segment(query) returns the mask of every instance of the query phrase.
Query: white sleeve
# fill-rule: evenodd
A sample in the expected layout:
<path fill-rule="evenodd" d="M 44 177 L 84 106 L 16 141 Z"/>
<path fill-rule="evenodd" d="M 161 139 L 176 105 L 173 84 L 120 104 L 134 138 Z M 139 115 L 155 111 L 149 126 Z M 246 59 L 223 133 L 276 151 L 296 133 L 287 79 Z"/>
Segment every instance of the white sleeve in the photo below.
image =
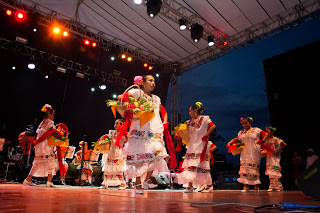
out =
<path fill-rule="evenodd" d="M 140 93 L 139 89 L 131 89 L 127 92 L 130 93 L 133 97 L 134 98 L 138 99 L 140 97 Z"/>

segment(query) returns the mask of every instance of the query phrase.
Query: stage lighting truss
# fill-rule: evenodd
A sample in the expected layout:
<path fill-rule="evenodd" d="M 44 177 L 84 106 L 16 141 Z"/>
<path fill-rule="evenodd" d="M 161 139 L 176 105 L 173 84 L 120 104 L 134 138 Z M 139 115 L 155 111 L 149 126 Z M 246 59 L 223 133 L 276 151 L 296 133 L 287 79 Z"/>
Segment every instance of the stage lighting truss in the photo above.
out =
<path fill-rule="evenodd" d="M 27 17 L 26 13 L 23 11 L 15 11 L 11 9 L 5 9 L 5 11 L 6 15 L 10 16 L 14 16 L 16 20 L 21 21 L 25 21 Z"/>

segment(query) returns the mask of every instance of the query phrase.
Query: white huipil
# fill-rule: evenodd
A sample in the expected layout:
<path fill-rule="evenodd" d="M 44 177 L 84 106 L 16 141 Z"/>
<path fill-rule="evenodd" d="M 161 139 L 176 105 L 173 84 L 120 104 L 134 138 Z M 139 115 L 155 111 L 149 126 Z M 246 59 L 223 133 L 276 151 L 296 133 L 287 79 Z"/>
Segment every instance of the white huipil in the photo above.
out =
<path fill-rule="evenodd" d="M 123 158 L 122 149 L 115 145 L 117 136 L 118 135 L 116 130 L 109 130 L 109 134 L 108 135 L 111 140 L 109 153 L 108 153 L 106 162 L 105 163 L 103 167 L 105 178 L 102 184 L 103 185 L 113 186 L 117 186 L 123 184 L 125 184 L 124 176 L 125 168 L 125 161 Z M 123 137 L 120 141 L 120 146 L 122 147 L 125 141 L 125 137 Z"/>
<path fill-rule="evenodd" d="M 132 123 L 130 127 L 129 136 L 126 154 L 127 158 L 126 164 L 127 168 L 126 174 L 127 173 L 129 179 L 144 176 L 149 171 L 154 171 L 152 176 L 158 176 L 159 172 L 168 172 L 169 170 L 166 161 L 164 160 L 168 155 L 165 146 L 163 138 L 163 132 L 164 130 L 162 121 L 160 115 L 160 111 L 161 101 L 159 97 L 155 95 L 148 96 L 142 90 L 140 95 L 139 89 L 132 89 L 128 92 L 136 99 L 143 97 L 154 107 L 154 111 L 155 115 L 152 119 L 141 127 L 140 126 L 140 120 L 132 120 Z"/>
<path fill-rule="evenodd" d="M 268 156 L 267 155 L 266 164 L 266 170 L 265 174 L 268 175 L 269 175 L 270 178 L 278 178 L 278 179 L 282 177 L 281 170 L 280 162 L 281 158 L 281 153 L 277 156 L 274 155 L 274 153 L 270 153 L 270 157 Z M 274 137 L 271 139 L 267 138 L 265 142 L 266 145 L 271 145 L 271 148 L 274 148 L 276 153 L 281 147 L 282 140 L 276 137 Z"/>
<path fill-rule="evenodd" d="M 183 172 L 179 174 L 178 178 L 179 180 L 179 184 L 187 184 L 190 182 L 192 182 L 194 186 L 208 185 L 212 185 L 212 178 L 210 172 L 210 160 L 208 157 L 209 150 L 211 147 L 212 142 L 208 143 L 206 153 L 206 157 L 205 161 L 201 162 L 200 161 L 201 154 L 203 150 L 206 143 L 205 141 L 202 141 L 203 136 L 205 135 L 208 129 L 210 123 L 212 122 L 209 116 L 200 116 L 196 119 L 192 119 L 188 121 L 188 126 L 190 137 L 190 141 L 188 145 L 184 161 L 182 166 Z"/>
<path fill-rule="evenodd" d="M 33 166 L 28 174 L 36 177 L 45 177 L 49 174 L 55 175 L 55 169 L 56 163 L 54 153 L 54 146 L 48 146 L 48 142 L 46 138 L 45 140 L 35 146 L 35 157 L 33 162 Z M 37 132 L 37 139 L 39 139 L 44 133 L 53 128 L 55 128 L 54 122 L 52 120 L 48 119 L 44 119 L 40 124 L 36 132 Z"/>
<path fill-rule="evenodd" d="M 239 171 L 240 177 L 237 179 L 239 183 L 246 184 L 252 185 L 261 184 L 259 177 L 260 176 L 259 172 L 261 156 L 261 145 L 257 144 L 258 140 L 259 141 L 262 134 L 262 130 L 259 128 L 250 128 L 248 131 L 244 130 L 239 131 L 238 136 L 238 140 L 239 140 L 247 146 L 241 150 L 240 161 L 240 169 Z"/>

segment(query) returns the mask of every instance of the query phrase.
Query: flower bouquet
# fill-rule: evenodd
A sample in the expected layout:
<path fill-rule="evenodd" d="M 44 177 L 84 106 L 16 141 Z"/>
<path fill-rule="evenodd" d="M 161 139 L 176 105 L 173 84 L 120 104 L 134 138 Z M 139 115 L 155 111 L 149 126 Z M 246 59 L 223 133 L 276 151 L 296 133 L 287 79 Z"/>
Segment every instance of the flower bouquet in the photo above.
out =
<path fill-rule="evenodd" d="M 53 133 L 52 135 L 48 137 L 48 145 L 51 146 L 69 146 L 69 140 L 68 135 L 69 137 L 69 132 L 67 126 L 65 124 L 61 123 L 59 124 L 57 124 L 56 127 L 57 132 Z"/>
<path fill-rule="evenodd" d="M 227 144 L 228 151 L 229 153 L 231 152 L 233 156 L 240 154 L 242 149 L 245 148 L 246 144 L 244 143 L 243 143 L 237 139 L 233 139 L 232 141 L 231 139 L 231 143 L 232 145 Z"/>
<path fill-rule="evenodd" d="M 179 138 L 183 139 L 182 140 L 182 143 L 186 145 L 187 147 L 190 141 L 190 136 L 188 128 L 187 123 L 183 123 L 183 124 L 180 123 L 177 127 L 176 126 L 172 132 L 173 136 L 174 134 L 176 139 Z"/>
<path fill-rule="evenodd" d="M 127 89 L 123 94 L 123 98 L 117 101 L 115 100 L 107 100 L 107 105 L 109 108 L 110 106 L 113 113 L 114 117 L 116 117 L 116 111 L 126 120 L 140 120 L 140 127 L 141 127 L 149 121 L 155 116 L 154 112 L 154 108 L 145 98 L 141 97 L 141 90 L 139 86 L 137 85 L 133 85 Z M 127 91 L 133 87 L 135 86 L 138 87 L 140 91 L 140 98 L 136 99 L 132 97 L 129 97 Z"/>
<path fill-rule="evenodd" d="M 92 145 L 94 148 L 94 150 L 98 150 L 97 149 L 101 152 L 100 153 L 104 154 L 108 154 L 110 149 L 111 139 L 110 139 L 108 134 L 106 134 L 102 136 L 98 139 L 98 141 L 93 143 Z"/>

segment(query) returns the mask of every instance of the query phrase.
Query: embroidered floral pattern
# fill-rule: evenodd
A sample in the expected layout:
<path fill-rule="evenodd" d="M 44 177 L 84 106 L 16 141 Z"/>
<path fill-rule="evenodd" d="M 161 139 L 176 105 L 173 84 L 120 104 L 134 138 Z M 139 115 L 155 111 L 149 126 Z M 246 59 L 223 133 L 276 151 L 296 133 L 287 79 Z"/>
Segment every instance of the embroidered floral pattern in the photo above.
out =
<path fill-rule="evenodd" d="M 201 173 L 210 173 L 210 169 L 206 169 L 200 168 L 193 166 L 185 168 L 184 167 L 184 171 L 187 171 Z"/>
<path fill-rule="evenodd" d="M 111 165 L 123 165 L 124 164 L 124 160 L 122 159 L 108 159 L 108 164 Z"/>
<path fill-rule="evenodd" d="M 106 180 L 119 180 L 123 181 L 124 179 L 124 178 L 123 174 L 118 174 L 114 175 L 105 175 Z"/>
<path fill-rule="evenodd" d="M 163 138 L 162 134 L 154 133 L 153 133 L 149 131 L 135 130 L 135 129 L 131 131 L 130 134 L 129 138 L 139 139 L 152 140 L 162 141 L 163 139 Z"/>
<path fill-rule="evenodd" d="M 240 165 L 242 167 L 251 167 L 255 169 L 259 169 L 260 165 L 261 164 L 257 164 L 251 163 L 241 162 Z"/>
<path fill-rule="evenodd" d="M 188 125 L 190 127 L 200 128 L 201 125 L 203 120 L 203 116 L 201 116 L 199 120 L 195 119 L 193 119 L 189 120 Z"/>
<path fill-rule="evenodd" d="M 201 153 L 186 153 L 185 158 L 185 160 L 195 160 L 200 159 L 201 155 Z M 209 159 L 208 155 L 206 155 L 206 159 L 204 160 L 209 161 Z"/>
<path fill-rule="evenodd" d="M 267 172 L 276 172 L 281 173 L 281 166 L 271 165 L 267 165 L 267 170 L 266 168 Z"/>
<path fill-rule="evenodd" d="M 138 153 L 134 155 L 127 155 L 127 164 L 135 164 L 137 162 L 141 163 L 142 162 L 151 162 L 153 161 L 160 156 L 162 156 L 162 151 L 157 149 L 155 153 Z"/>

